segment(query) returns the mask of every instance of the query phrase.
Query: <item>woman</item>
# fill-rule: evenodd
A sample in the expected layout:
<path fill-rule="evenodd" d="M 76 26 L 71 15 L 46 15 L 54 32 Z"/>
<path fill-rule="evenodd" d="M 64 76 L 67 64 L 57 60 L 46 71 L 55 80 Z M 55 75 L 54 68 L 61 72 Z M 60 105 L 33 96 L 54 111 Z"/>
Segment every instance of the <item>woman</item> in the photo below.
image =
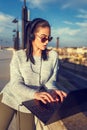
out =
<path fill-rule="evenodd" d="M 51 50 L 51 51 L 47 49 L 48 41 L 49 43 L 52 39 L 51 34 L 51 29 L 49 23 L 45 20 L 41 18 L 37 18 L 30 22 L 29 22 L 26 28 L 26 39 L 27 45 L 26 50 L 20 50 L 16 52 L 13 56 L 10 66 L 10 81 L 2 91 L 1 94 L 0 113 L 0 130 L 7 130 L 8 127 L 15 113 L 16 113 L 20 114 L 19 119 L 20 126 L 21 130 L 34 130 L 35 124 L 34 118 L 33 114 L 22 105 L 21 105 L 23 101 L 34 99 L 40 100 L 41 101 L 45 104 L 48 102 L 57 102 L 61 100 L 62 103 L 64 97 L 66 97 L 66 93 L 62 91 L 59 91 L 56 86 L 56 80 L 58 65 L 58 56 L 56 52 Z M 41 86 L 44 86 L 47 91 L 45 92 L 40 92 Z M 41 123 L 42 124 L 40 128 L 40 130 L 44 129 L 44 125 Z M 45 129 L 50 129 L 47 127 L 45 127 Z M 58 98 L 59 95 L 60 99 Z"/>

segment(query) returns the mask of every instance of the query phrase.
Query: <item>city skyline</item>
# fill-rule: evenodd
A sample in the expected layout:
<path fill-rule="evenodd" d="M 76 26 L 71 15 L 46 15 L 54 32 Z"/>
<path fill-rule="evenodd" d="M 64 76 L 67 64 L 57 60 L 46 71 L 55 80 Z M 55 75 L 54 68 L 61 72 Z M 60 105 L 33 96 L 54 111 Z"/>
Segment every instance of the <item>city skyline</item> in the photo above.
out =
<path fill-rule="evenodd" d="M 36 0 L 30 1 L 32 0 L 26 0 L 26 4 L 29 11 L 29 20 L 31 20 L 37 17 L 39 17 L 47 19 L 51 25 L 52 31 L 53 40 L 51 44 L 50 42 L 49 45 L 54 46 L 56 46 L 56 38 L 59 37 L 60 43 L 60 47 L 79 47 L 86 46 L 87 48 L 87 0 L 82 0 L 84 1 L 79 0 L 75 0 L 71 1 L 67 0 L 66 1 L 62 0 Z M 13 30 L 16 29 L 16 24 L 12 23 L 12 20 L 16 18 L 17 18 L 19 22 L 19 26 L 20 38 L 22 29 L 21 26 L 22 13 L 22 9 L 24 2 L 23 0 L 16 0 L 14 1 L 10 0 L 3 2 L 5 1 L 1 0 L 0 3 L 0 44 L 11 45 L 13 45 L 12 37 L 14 34 Z"/>

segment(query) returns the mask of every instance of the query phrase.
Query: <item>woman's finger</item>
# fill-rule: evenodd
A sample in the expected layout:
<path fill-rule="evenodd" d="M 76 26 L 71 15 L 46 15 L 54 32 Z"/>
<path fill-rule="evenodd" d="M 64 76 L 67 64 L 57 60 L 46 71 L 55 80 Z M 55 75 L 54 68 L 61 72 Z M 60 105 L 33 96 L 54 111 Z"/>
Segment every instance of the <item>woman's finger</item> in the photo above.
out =
<path fill-rule="evenodd" d="M 56 94 L 57 93 L 59 101 L 63 102 L 64 98 L 64 96 L 62 92 L 58 90 L 55 90 Z"/>
<path fill-rule="evenodd" d="M 49 93 L 45 92 L 38 92 L 36 93 L 35 94 L 35 99 L 40 100 L 45 103 L 48 102 L 53 102 L 55 100 L 53 98 Z"/>
<path fill-rule="evenodd" d="M 67 97 L 67 93 L 66 93 L 63 91 L 61 91 L 64 97 Z"/>

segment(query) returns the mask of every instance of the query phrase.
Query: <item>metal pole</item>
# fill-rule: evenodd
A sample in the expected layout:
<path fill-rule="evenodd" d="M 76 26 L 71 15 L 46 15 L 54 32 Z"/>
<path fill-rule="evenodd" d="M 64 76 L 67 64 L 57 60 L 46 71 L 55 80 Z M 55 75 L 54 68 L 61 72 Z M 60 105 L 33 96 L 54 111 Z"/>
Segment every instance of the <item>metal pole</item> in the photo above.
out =
<path fill-rule="evenodd" d="M 28 19 L 28 13 L 26 5 L 26 0 L 24 0 L 24 6 L 22 8 L 22 48 L 25 49 L 26 47 L 26 33 L 25 35 L 26 31 L 25 33 L 26 26 Z"/>
<path fill-rule="evenodd" d="M 19 31 L 18 24 L 18 20 L 16 18 L 11 22 L 16 23 L 17 23 L 17 27 L 15 40 L 14 44 L 15 48 L 13 49 L 19 50 Z"/>
<path fill-rule="evenodd" d="M 59 47 L 59 37 L 57 37 L 57 41 L 56 46 L 57 50 Z"/>
<path fill-rule="evenodd" d="M 26 0 L 24 0 L 24 6 L 26 6 Z"/>

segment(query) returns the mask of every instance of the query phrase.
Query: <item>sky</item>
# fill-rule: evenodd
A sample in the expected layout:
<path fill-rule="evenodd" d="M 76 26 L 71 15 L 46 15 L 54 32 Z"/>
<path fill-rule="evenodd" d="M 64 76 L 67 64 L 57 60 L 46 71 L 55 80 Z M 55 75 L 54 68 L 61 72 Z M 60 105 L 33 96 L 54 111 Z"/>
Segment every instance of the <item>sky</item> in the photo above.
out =
<path fill-rule="evenodd" d="M 29 20 L 33 20 L 35 18 L 40 17 L 45 19 L 48 20 L 51 26 L 51 34 L 53 37 L 53 39 L 51 43 L 49 43 L 49 46 L 51 46 L 55 47 L 56 45 L 56 40 L 58 36 L 59 38 L 59 47 L 87 47 L 87 0 L 71 0 L 73 1 L 67 0 L 26 0 L 26 5 L 28 9 Z M 21 43 L 21 38 L 22 24 L 21 19 L 22 21 L 22 9 L 24 4 L 24 0 L 9 0 L 3 1 L 5 0 L 0 0 L 0 45 L 11 46 L 13 46 L 13 35 L 15 35 L 15 32 L 12 31 L 17 28 L 17 24 L 11 22 L 16 18 L 16 20 L 17 18 L 19 22 L 18 22 L 20 38 L 20 45 Z"/>

